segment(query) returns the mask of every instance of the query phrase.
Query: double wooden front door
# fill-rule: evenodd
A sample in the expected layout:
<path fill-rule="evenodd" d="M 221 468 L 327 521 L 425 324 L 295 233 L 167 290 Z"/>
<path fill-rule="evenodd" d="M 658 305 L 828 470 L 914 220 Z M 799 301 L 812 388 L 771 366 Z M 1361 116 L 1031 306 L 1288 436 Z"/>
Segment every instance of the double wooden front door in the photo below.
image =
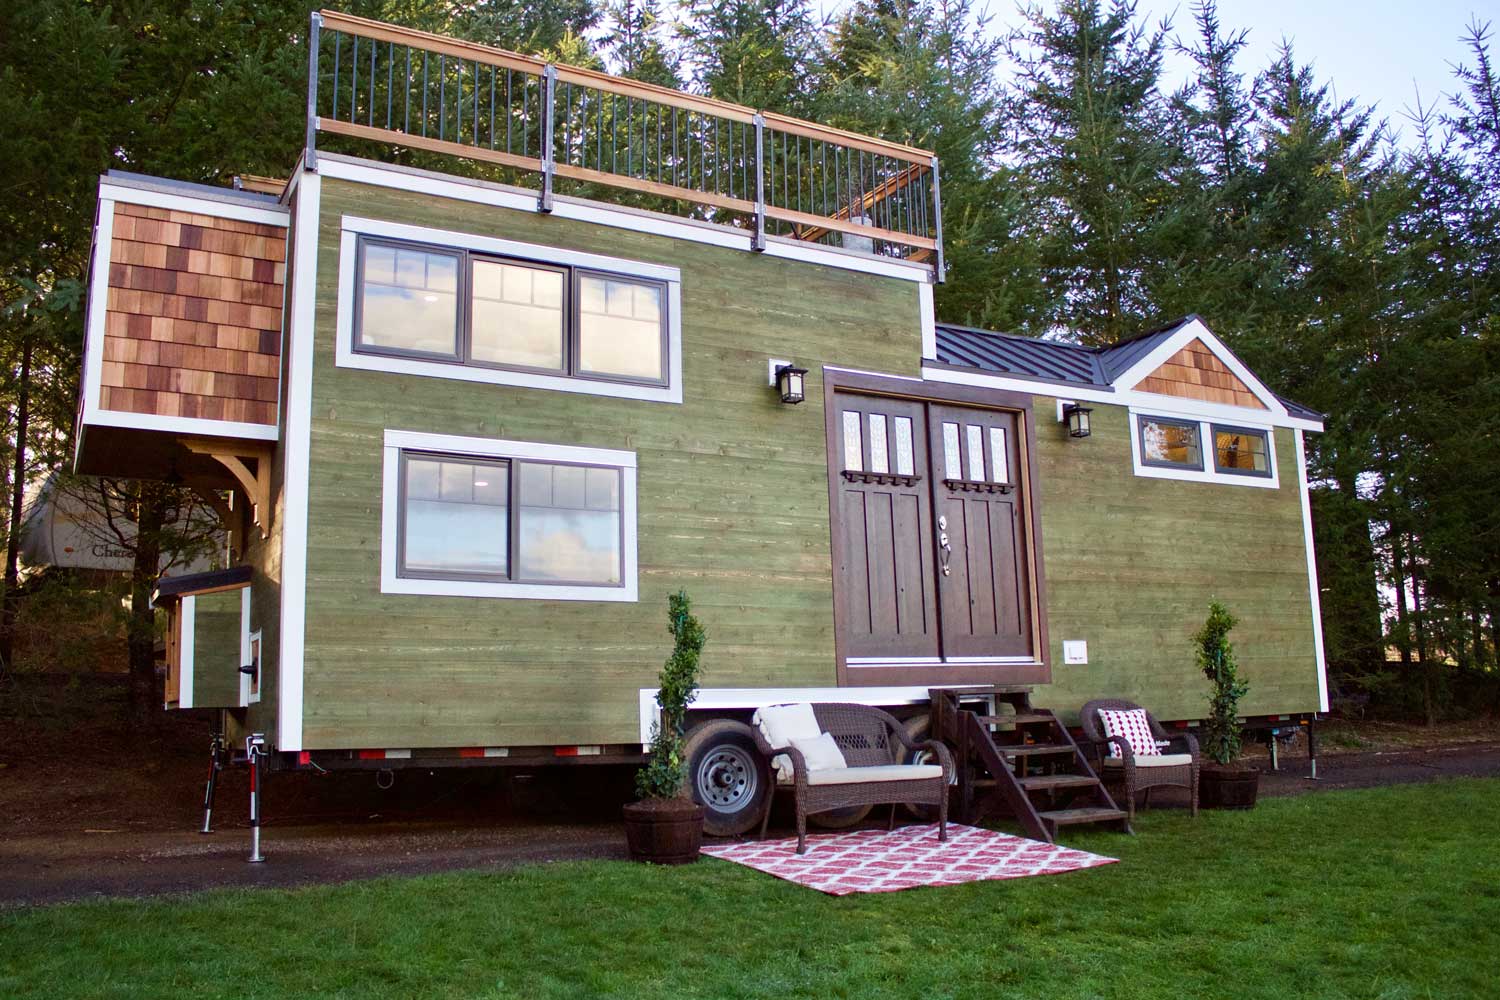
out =
<path fill-rule="evenodd" d="M 901 661 L 913 664 L 1012 662 L 1034 658 L 1031 591 L 1024 505 L 1029 492 L 1016 412 L 971 408 L 936 402 L 837 392 L 830 455 L 838 500 L 836 529 L 842 533 L 838 571 L 844 652 L 849 664 Z"/>

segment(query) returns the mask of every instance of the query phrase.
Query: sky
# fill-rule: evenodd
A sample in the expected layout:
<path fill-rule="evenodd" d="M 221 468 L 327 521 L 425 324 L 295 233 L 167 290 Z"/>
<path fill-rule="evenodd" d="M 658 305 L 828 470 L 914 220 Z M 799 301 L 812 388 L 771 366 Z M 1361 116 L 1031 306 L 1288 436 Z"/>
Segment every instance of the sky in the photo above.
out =
<path fill-rule="evenodd" d="M 1415 107 L 1418 90 L 1425 105 L 1456 89 L 1450 63 L 1473 62 L 1461 39 L 1471 19 L 1493 21 L 1500 32 L 1500 0 L 1218 0 L 1220 20 L 1226 33 L 1244 28 L 1250 32 L 1238 66 L 1248 79 L 1271 61 L 1284 38 L 1291 41 L 1299 62 L 1312 63 L 1319 81 L 1332 80 L 1341 99 L 1356 98 L 1363 104 L 1377 104 L 1379 117 L 1385 117 L 1409 142 L 1414 132 L 1403 111 Z M 1191 0 L 1140 0 L 1137 13 L 1154 21 L 1170 16 L 1175 34 L 1189 41 L 1194 27 Z M 1014 0 L 988 0 L 992 31 L 999 33 L 1018 21 Z M 1163 85 L 1170 91 L 1188 78 L 1192 65 L 1185 56 L 1169 55 Z M 831 13 L 849 4 L 832 0 L 822 6 Z M 976 0 L 982 10 L 986 0 Z"/>

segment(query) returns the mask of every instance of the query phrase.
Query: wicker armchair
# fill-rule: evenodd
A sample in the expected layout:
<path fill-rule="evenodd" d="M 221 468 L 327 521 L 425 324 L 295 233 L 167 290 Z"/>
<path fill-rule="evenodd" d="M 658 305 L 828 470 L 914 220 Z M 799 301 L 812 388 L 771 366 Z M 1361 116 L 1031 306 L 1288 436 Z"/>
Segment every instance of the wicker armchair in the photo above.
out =
<path fill-rule="evenodd" d="M 820 783 L 810 777 L 803 754 L 794 747 L 772 748 L 758 727 L 750 727 L 758 747 L 770 760 L 785 754 L 792 762 L 793 780 L 773 785 L 773 794 L 768 796 L 759 836 L 764 839 L 776 790 L 788 790 L 794 793 L 798 839 L 797 854 L 806 854 L 807 815 L 854 806 L 886 804 L 892 805 L 888 828 L 894 828 L 895 806 L 908 803 L 938 806 L 939 841 L 945 842 L 949 784 L 955 772 L 949 749 L 937 740 L 913 740 L 895 718 L 879 708 L 855 704 L 825 703 L 810 706 L 822 731 L 831 734 L 844 757 L 848 770 L 870 769 L 868 780 L 840 780 L 834 783 Z M 941 768 L 941 774 L 910 778 L 900 775 L 911 766 L 902 763 L 907 751 L 929 750 Z M 840 773 L 840 779 L 852 777 Z"/>
<path fill-rule="evenodd" d="M 1145 804 L 1149 807 L 1150 789 L 1162 786 L 1182 787 L 1188 790 L 1191 815 L 1196 817 L 1198 811 L 1200 756 L 1197 738 L 1186 731 L 1169 735 L 1148 711 L 1146 717 L 1155 741 L 1177 743 L 1177 748 L 1169 746 L 1160 760 L 1135 756 L 1128 741 L 1120 737 L 1106 737 L 1098 710 L 1134 710 L 1142 707 L 1126 700 L 1104 699 L 1087 702 L 1079 715 L 1085 738 L 1092 743 L 1096 757 L 1096 770 L 1107 783 L 1114 779 L 1123 781 L 1124 796 L 1130 821 L 1134 819 L 1136 793 L 1145 792 Z M 1111 745 L 1119 748 L 1120 756 L 1116 758 L 1107 755 Z"/>

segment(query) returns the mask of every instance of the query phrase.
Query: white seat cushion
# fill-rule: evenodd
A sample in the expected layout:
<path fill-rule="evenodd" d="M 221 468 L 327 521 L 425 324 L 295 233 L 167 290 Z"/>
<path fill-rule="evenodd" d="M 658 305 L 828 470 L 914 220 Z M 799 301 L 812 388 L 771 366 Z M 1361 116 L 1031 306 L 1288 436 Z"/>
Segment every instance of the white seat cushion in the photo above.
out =
<path fill-rule="evenodd" d="M 872 766 L 809 770 L 808 781 L 810 785 L 858 783 L 880 781 L 904 781 L 937 778 L 942 776 L 942 766 L 929 764 L 911 765 L 893 765 Z M 782 783 L 791 783 L 789 779 Z"/>
<path fill-rule="evenodd" d="M 1156 755 L 1141 756 L 1135 758 L 1135 766 L 1139 768 L 1181 766 L 1191 764 L 1192 758 L 1190 754 L 1158 754 Z M 1120 758 L 1106 758 L 1104 764 L 1108 767 L 1123 767 L 1124 761 Z"/>
<path fill-rule="evenodd" d="M 797 738 L 792 739 L 792 746 L 802 754 L 807 768 L 810 773 L 822 770 L 847 768 L 847 763 L 834 738 L 831 734 L 824 732 L 815 739 L 810 740 Z"/>
<path fill-rule="evenodd" d="M 821 732 L 811 705 L 807 703 L 798 703 L 762 707 L 755 712 L 752 721 L 759 729 L 766 742 L 774 749 L 781 749 L 792 745 L 793 739 L 816 740 Z M 791 780 L 793 770 L 790 758 L 786 755 L 778 755 L 771 760 L 779 781 Z"/>

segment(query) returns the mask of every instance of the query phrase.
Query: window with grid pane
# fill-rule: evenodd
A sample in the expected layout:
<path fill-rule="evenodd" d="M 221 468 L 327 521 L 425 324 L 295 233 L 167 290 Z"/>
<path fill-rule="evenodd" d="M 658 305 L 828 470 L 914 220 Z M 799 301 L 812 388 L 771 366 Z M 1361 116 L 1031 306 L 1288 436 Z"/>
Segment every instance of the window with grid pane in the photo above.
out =
<path fill-rule="evenodd" d="M 460 253 L 367 242 L 360 249 L 357 346 L 386 352 L 455 358 L 459 357 Z"/>

